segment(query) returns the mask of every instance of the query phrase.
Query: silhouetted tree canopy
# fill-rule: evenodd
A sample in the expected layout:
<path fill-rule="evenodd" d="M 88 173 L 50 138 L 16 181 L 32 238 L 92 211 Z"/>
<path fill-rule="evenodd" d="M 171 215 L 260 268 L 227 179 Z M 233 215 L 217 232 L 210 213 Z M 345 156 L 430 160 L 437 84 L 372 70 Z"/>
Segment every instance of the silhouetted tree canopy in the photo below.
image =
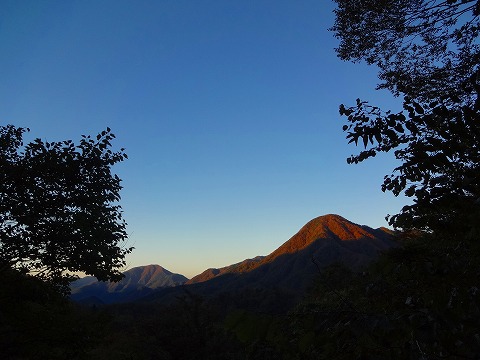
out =
<path fill-rule="evenodd" d="M 123 275 L 119 272 L 125 265 L 124 256 L 133 250 L 124 244 L 127 238 L 126 225 L 119 205 L 121 185 L 121 179 L 111 172 L 111 167 L 128 156 L 122 150 L 115 152 L 111 150 L 111 142 L 114 137 L 109 128 L 93 138 L 83 135 L 77 146 L 70 140 L 59 142 L 45 142 L 38 138 L 24 146 L 22 135 L 30 129 L 7 126 L 0 126 L 0 267 L 18 269 L 33 274 L 66 290 L 74 272 L 83 272 L 95 276 L 100 280 L 119 280 Z"/>
<path fill-rule="evenodd" d="M 401 163 L 390 176 L 385 176 L 382 191 L 391 191 L 396 195 L 402 193 L 413 198 L 413 205 L 405 206 L 400 213 L 389 218 L 390 224 L 402 228 L 415 228 L 427 230 L 463 229 L 478 232 L 480 213 L 480 50 L 478 39 L 480 27 L 480 1 L 456 0 L 437 1 L 433 0 L 335 0 L 337 4 L 335 25 L 331 29 L 340 42 L 337 52 L 342 60 L 362 61 L 378 66 L 380 82 L 378 88 L 388 89 L 393 95 L 404 97 L 403 112 L 385 111 L 358 98 L 355 106 L 340 106 L 340 114 L 347 117 L 347 123 L 343 128 L 350 142 L 363 145 L 365 149 L 347 159 L 348 163 L 357 163 L 374 156 L 378 153 L 392 150 Z"/>

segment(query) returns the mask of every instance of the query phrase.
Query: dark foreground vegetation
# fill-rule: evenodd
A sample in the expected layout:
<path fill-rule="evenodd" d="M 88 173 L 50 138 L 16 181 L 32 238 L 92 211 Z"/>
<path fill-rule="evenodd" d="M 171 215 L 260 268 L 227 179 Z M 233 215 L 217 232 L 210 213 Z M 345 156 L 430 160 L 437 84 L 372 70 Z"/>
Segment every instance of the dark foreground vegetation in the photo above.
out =
<path fill-rule="evenodd" d="M 480 353 L 480 299 L 479 279 L 480 247 L 477 241 L 425 236 L 420 238 L 400 240 L 401 246 L 386 253 L 368 267 L 359 272 L 352 272 L 341 265 L 333 265 L 322 271 L 304 298 L 288 311 L 283 312 L 255 311 L 250 304 L 269 295 L 264 290 L 251 291 L 244 302 L 227 298 L 228 294 L 216 299 L 205 299 L 187 292 L 173 304 L 165 305 L 152 302 L 141 302 L 100 307 L 82 307 L 67 300 L 43 282 L 15 271 L 2 271 L 2 292 L 0 296 L 0 347 L 3 359 L 387 359 L 476 359 Z"/>
<path fill-rule="evenodd" d="M 252 292 L 244 304 L 237 302 L 234 307 L 226 295 L 220 299 L 206 300 L 187 292 L 173 304 L 165 305 L 149 302 L 112 305 L 103 307 L 84 307 L 71 303 L 43 282 L 15 271 L 2 271 L 2 292 L 0 296 L 0 347 L 3 359 L 386 359 L 476 359 L 480 353 L 480 281 L 480 244 L 462 239 L 426 238 L 401 239 L 401 247 L 391 250 L 369 266 L 355 273 L 340 265 L 333 265 L 324 270 L 301 301 L 287 312 L 257 312 L 249 306 L 257 294 L 259 301 L 268 295 L 261 291 Z"/>
<path fill-rule="evenodd" d="M 412 202 L 388 220 L 399 230 L 399 247 L 385 254 L 367 268 L 355 273 L 337 264 L 321 271 L 308 292 L 286 311 L 259 311 L 252 305 L 266 298 L 282 300 L 282 290 L 251 289 L 242 295 L 227 293 L 212 299 L 203 298 L 187 291 L 173 303 L 140 302 L 104 307 L 82 307 L 69 302 L 62 294 L 66 283 L 65 272 L 85 271 L 102 279 L 119 279 L 125 256 L 132 249 L 122 246 L 126 233 L 119 205 L 120 179 L 110 173 L 110 167 L 126 157 L 123 151 L 111 153 L 109 128 L 94 140 L 85 136 L 78 146 L 68 142 L 50 144 L 37 140 L 21 151 L 23 128 L 0 127 L 0 358 L 5 359 L 270 359 L 478 359 L 480 355 L 480 96 L 480 0 L 410 0 L 382 1 L 335 0 L 338 6 L 333 31 L 341 43 L 337 51 L 340 58 L 378 65 L 382 88 L 403 99 L 403 111 L 383 110 L 359 99 L 353 107 L 340 106 L 340 112 L 347 120 L 344 129 L 350 142 L 363 145 L 364 150 L 348 159 L 349 163 L 359 163 L 381 152 L 392 152 L 402 164 L 384 178 L 382 190 L 411 197 Z"/>

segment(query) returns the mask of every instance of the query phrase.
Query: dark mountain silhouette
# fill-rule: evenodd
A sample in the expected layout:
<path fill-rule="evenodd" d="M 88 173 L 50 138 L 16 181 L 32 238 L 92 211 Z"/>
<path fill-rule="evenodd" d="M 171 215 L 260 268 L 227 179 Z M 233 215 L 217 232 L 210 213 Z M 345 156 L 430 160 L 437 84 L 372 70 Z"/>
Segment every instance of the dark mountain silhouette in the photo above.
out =
<path fill-rule="evenodd" d="M 183 275 L 172 273 L 158 265 L 149 265 L 132 268 L 124 272 L 125 277 L 120 281 L 116 283 L 112 282 L 99 282 L 94 276 L 88 276 L 72 282 L 71 287 L 71 299 L 78 302 L 94 304 L 132 301 L 148 294 L 159 288 L 173 287 L 185 283 L 188 279 Z"/>
<path fill-rule="evenodd" d="M 167 301 L 172 300 L 182 294 L 195 294 L 205 297 L 226 297 L 232 300 L 244 299 L 248 302 L 248 293 L 257 295 L 249 298 L 262 299 L 262 302 L 271 301 L 265 307 L 277 306 L 279 292 L 293 299 L 301 295 L 312 282 L 321 268 L 336 262 L 340 262 L 350 268 L 354 269 L 366 264 L 378 256 L 380 252 L 395 246 L 392 231 L 383 228 L 375 229 L 353 223 L 338 215 L 325 215 L 312 220 L 304 226 L 291 238 L 268 256 L 251 259 L 219 269 L 209 269 L 193 278 L 184 286 L 178 288 L 159 291 L 147 297 L 146 300 L 157 301 Z M 254 300 L 251 305 L 257 308 L 263 306 Z"/>
<path fill-rule="evenodd" d="M 185 284 L 187 285 L 207 281 L 215 277 L 229 273 L 242 273 L 247 272 L 256 268 L 259 263 L 266 257 L 264 256 L 258 256 L 252 259 L 247 259 L 241 262 L 218 269 L 216 268 L 210 268 L 198 275 L 189 280 Z"/>

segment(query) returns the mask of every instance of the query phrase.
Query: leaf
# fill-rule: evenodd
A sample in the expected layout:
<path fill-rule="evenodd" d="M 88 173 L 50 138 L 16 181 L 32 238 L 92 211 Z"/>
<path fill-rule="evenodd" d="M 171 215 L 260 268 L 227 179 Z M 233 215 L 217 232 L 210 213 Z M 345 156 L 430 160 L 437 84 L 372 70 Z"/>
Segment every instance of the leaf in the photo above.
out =
<path fill-rule="evenodd" d="M 412 102 L 413 105 L 416 113 L 424 115 L 422 114 L 424 114 L 424 110 L 422 106 L 416 102 Z"/>
<path fill-rule="evenodd" d="M 368 135 L 364 134 L 366 135 L 363 135 L 363 140 L 364 148 L 366 148 L 368 144 Z"/>
<path fill-rule="evenodd" d="M 397 123 L 394 128 L 397 132 L 404 133 L 404 131 L 403 126 L 399 123 Z"/>

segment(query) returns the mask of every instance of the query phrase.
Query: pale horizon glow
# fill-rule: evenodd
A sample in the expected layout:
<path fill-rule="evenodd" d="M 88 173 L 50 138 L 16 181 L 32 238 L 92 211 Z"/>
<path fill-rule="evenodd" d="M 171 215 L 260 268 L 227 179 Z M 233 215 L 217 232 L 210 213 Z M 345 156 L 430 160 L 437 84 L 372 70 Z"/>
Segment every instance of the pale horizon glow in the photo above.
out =
<path fill-rule="evenodd" d="M 0 7 L 0 123 L 31 128 L 28 138 L 39 137 L 48 141 L 71 139 L 77 142 L 82 134 L 95 135 L 109 126 L 117 137 L 114 146 L 126 148 L 129 159 L 114 169 L 123 181 L 122 205 L 130 236 L 128 245 L 137 248 L 127 258 L 128 268 L 154 263 L 190 278 L 208 268 L 220 267 L 270 253 L 286 241 L 312 218 L 331 213 L 338 214 L 353 222 L 375 228 L 387 225 L 384 215 L 397 213 L 406 201 L 379 190 L 383 179 L 396 165 L 389 153 L 356 166 L 346 164 L 346 157 L 361 149 L 347 144 L 338 110 L 339 103 L 353 104 L 358 97 L 387 108 L 400 110 L 399 101 L 386 92 L 374 91 L 377 81 L 375 68 L 340 61 L 333 52 L 337 42 L 328 28 L 333 25 L 333 1 L 224 1 L 220 0 L 66 1 L 3 0 Z"/>

